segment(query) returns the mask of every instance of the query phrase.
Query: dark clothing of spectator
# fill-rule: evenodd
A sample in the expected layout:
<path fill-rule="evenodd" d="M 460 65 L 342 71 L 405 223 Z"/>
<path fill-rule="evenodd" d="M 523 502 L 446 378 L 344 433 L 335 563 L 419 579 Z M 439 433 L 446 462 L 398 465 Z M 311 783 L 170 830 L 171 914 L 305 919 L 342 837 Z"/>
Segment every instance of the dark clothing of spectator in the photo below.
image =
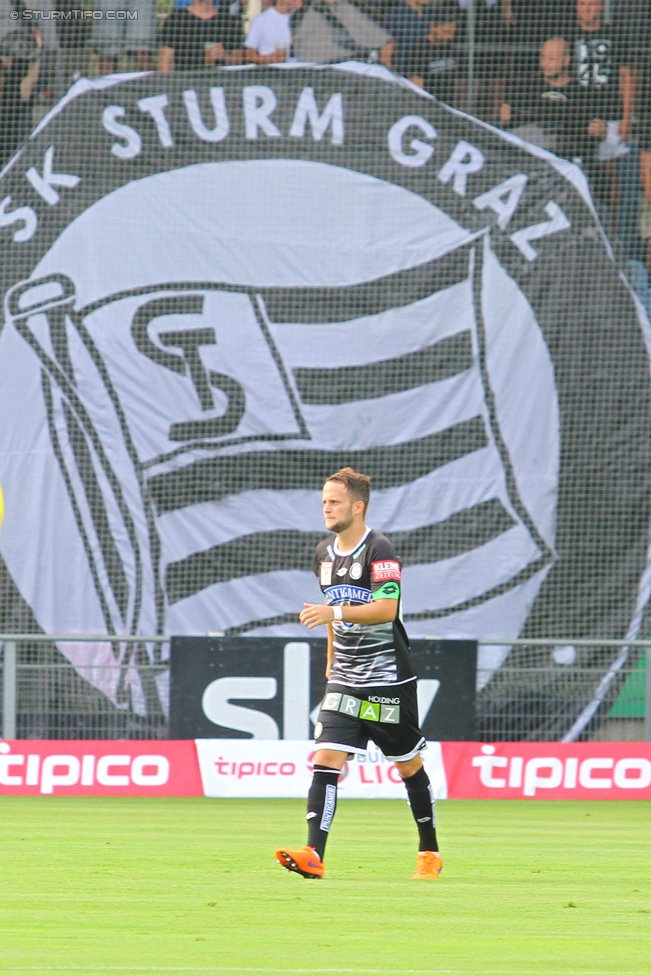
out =
<path fill-rule="evenodd" d="M 65 50 L 82 50 L 90 36 L 92 24 L 92 20 L 77 18 L 73 12 L 79 10 L 81 6 L 78 0 L 56 0 L 55 9 L 62 12 L 66 19 L 56 20 L 56 28 L 60 47 Z"/>
<path fill-rule="evenodd" d="M 486 80 L 505 77 L 506 45 L 509 40 L 509 33 L 504 21 L 501 0 L 475 0 L 475 74 L 477 78 Z M 460 26 L 462 30 L 462 39 L 468 44 L 468 0 L 458 0 L 461 11 Z"/>
<path fill-rule="evenodd" d="M 29 70 L 30 62 L 19 58 L 14 58 L 11 66 L 3 72 L 0 96 L 0 167 L 4 165 L 24 142 L 32 128 L 33 95 L 27 100 L 22 99 L 21 88 L 21 83 Z"/>
<path fill-rule="evenodd" d="M 414 45 L 425 40 L 429 31 L 430 19 L 427 6 L 421 14 L 404 0 L 400 0 L 389 12 L 385 22 L 387 29 L 394 39 L 395 45 L 392 59 L 394 68 L 398 73 L 405 73 L 407 51 Z"/>
<path fill-rule="evenodd" d="M 630 39 L 635 57 L 648 62 L 648 53 L 651 46 L 651 0 L 617 0 L 614 10 L 614 22 Z"/>
<path fill-rule="evenodd" d="M 454 102 L 455 83 L 459 75 L 459 61 L 457 49 L 454 43 L 444 44 L 434 44 L 426 38 L 410 48 L 405 59 L 405 74 L 409 77 L 417 77 L 423 79 L 423 88 L 442 101 L 450 104 Z"/>
<path fill-rule="evenodd" d="M 651 153 L 651 87 L 646 87 L 640 95 L 637 112 L 638 116 L 638 126 L 637 135 L 640 151 Z"/>
<path fill-rule="evenodd" d="M 518 38 L 534 44 L 540 47 L 544 41 L 553 36 L 565 36 L 567 31 L 576 23 L 576 9 L 574 0 L 521 0 L 511 0 L 511 5 L 514 18 L 514 31 Z"/>
<path fill-rule="evenodd" d="M 515 75 L 531 74 L 537 72 L 540 47 L 545 41 L 554 36 L 567 36 L 576 20 L 575 6 L 572 0 L 533 0 L 510 0 L 514 19 L 513 26 L 508 32 L 513 52 L 513 70 Z"/>
<path fill-rule="evenodd" d="M 34 101 L 34 89 L 37 83 L 40 69 L 40 33 L 25 25 L 19 25 L 17 29 L 11 31 L 0 40 L 0 54 L 2 58 L 2 69 L 0 75 L 0 161 L 3 166 L 24 142 L 32 127 L 32 109 Z M 21 90 L 22 85 L 25 89 L 25 94 Z"/>
<path fill-rule="evenodd" d="M 557 154 L 568 158 L 583 157 L 590 151 L 594 155 L 595 143 L 587 134 L 589 119 L 586 115 L 582 95 L 577 82 L 573 79 L 565 86 L 557 87 L 548 83 L 539 72 L 533 76 L 520 78 L 507 98 L 511 111 L 509 128 L 514 129 L 529 124 L 540 128 L 549 139 L 545 146 Z"/>
<path fill-rule="evenodd" d="M 604 24 L 597 31 L 583 31 L 577 25 L 568 37 L 572 58 L 572 72 L 579 85 L 587 114 L 592 118 L 597 118 L 605 121 L 621 119 L 623 110 L 620 92 L 619 70 L 630 63 L 630 46 L 627 42 L 626 36 L 617 26 Z"/>
<path fill-rule="evenodd" d="M 206 67 L 206 47 L 220 42 L 228 52 L 242 46 L 243 40 L 241 26 L 238 37 L 232 22 L 234 18 L 230 16 L 227 10 L 217 10 L 216 15 L 206 20 L 196 16 L 186 9 L 174 10 L 166 19 L 160 35 L 160 45 L 174 50 L 174 70 L 191 70 Z"/>

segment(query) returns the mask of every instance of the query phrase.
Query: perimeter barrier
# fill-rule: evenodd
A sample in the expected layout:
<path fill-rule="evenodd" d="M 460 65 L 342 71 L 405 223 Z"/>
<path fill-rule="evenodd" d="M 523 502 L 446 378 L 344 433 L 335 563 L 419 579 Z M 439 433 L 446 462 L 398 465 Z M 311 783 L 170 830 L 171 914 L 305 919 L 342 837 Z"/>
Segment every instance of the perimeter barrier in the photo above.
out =
<path fill-rule="evenodd" d="M 501 640 L 479 639 L 476 708 L 476 741 L 490 742 L 651 741 L 651 668 L 648 663 L 651 640 L 619 641 L 579 639 Z M 7 634 L 0 636 L 3 645 L 0 666 L 2 676 L 1 727 L 3 739 L 155 740 L 169 738 L 169 650 L 170 636 L 137 636 L 127 637 Z M 115 665 L 93 664 L 93 649 L 109 645 L 114 649 Z M 249 639 L 242 638 L 243 648 Z"/>

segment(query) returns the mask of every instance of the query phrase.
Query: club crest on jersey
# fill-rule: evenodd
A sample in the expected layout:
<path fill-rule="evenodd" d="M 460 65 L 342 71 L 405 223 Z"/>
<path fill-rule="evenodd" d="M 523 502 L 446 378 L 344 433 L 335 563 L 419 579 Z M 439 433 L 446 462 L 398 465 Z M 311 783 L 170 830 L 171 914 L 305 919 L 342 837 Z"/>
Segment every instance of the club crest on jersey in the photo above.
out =
<path fill-rule="evenodd" d="M 362 565 L 356 562 L 351 565 L 349 573 L 350 577 L 354 580 L 358 580 L 362 575 Z"/>
<path fill-rule="evenodd" d="M 371 576 L 372 582 L 379 582 L 391 580 L 401 581 L 401 573 L 400 562 L 393 560 L 385 560 L 383 561 L 376 561 L 371 563 Z"/>

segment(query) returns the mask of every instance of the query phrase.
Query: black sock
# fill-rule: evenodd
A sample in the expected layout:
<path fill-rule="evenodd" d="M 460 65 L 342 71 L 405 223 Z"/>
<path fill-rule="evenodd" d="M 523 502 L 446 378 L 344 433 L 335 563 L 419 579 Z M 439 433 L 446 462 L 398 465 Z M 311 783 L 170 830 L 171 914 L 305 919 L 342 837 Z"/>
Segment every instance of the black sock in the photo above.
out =
<path fill-rule="evenodd" d="M 419 832 L 419 851 L 439 851 L 436 836 L 436 818 L 434 793 L 428 775 L 422 766 L 415 774 L 403 780 L 407 790 L 410 807 Z"/>
<path fill-rule="evenodd" d="M 328 834 L 335 813 L 337 798 L 337 785 L 340 771 L 326 766 L 315 765 L 312 784 L 308 796 L 307 812 L 308 828 L 308 845 L 316 850 L 320 858 L 323 859 Z"/>

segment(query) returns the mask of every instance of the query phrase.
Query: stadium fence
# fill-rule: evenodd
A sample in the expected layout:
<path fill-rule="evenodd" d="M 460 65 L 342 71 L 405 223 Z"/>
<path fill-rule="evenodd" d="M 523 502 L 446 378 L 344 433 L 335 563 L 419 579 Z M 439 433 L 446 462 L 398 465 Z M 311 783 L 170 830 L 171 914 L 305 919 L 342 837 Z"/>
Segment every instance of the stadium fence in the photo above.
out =
<path fill-rule="evenodd" d="M 478 642 L 485 652 L 480 659 L 486 665 L 493 654 L 495 667 L 478 668 L 477 735 L 478 741 L 502 741 L 651 740 L 651 668 L 648 664 L 651 641 L 523 640 L 502 641 L 487 639 Z M 74 667 L 56 649 L 56 641 L 87 645 L 107 642 L 106 637 L 78 637 L 24 634 L 3 636 L 1 731 L 4 739 L 163 739 L 168 736 L 169 672 L 167 661 L 170 637 L 153 636 L 113 639 L 120 662 L 114 666 L 79 664 Z M 575 667 L 577 649 L 595 648 L 612 653 L 612 663 L 605 673 L 602 667 Z M 114 686 L 113 701 L 94 686 Z M 42 663 L 49 647 L 52 651 L 50 663 Z"/>

